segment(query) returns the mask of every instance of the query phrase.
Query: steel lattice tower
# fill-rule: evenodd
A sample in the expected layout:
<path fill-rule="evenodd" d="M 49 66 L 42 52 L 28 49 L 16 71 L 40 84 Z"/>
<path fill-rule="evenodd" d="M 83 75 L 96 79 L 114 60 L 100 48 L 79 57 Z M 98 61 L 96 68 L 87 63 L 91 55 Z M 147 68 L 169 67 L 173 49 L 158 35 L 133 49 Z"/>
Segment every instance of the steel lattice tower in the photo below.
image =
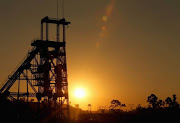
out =
<path fill-rule="evenodd" d="M 5 84 L 4 84 L 0 90 L 0 97 L 3 98 L 8 98 L 12 100 L 17 100 L 21 97 L 26 97 L 28 102 L 30 97 L 36 97 L 38 101 L 39 102 L 40 102 L 45 99 L 47 99 L 49 103 L 54 101 L 54 106 L 55 112 L 56 112 L 60 113 L 60 117 L 65 118 L 69 118 L 69 107 L 68 84 L 67 73 L 66 52 L 65 29 L 70 23 L 63 18 L 63 19 L 52 19 L 46 16 L 46 17 L 41 20 L 41 39 L 39 40 L 34 40 L 30 45 L 34 47 L 33 48 L 28 54 L 22 63 L 17 68 L 9 77 Z M 48 37 L 49 35 L 49 24 L 55 24 L 57 27 L 57 40 L 55 41 L 49 41 Z M 18 87 L 17 91 L 11 92 L 10 93 L 10 88 L 17 82 L 18 86 Z M 21 83 L 26 83 L 26 92 L 22 92 L 20 91 L 20 87 Z M 46 36 L 46 40 L 43 39 L 44 23 L 46 28 L 45 30 Z M 30 91 L 29 87 L 31 87 L 33 91 L 34 92 Z M 61 33 L 63 35 L 60 35 L 60 31 Z"/>

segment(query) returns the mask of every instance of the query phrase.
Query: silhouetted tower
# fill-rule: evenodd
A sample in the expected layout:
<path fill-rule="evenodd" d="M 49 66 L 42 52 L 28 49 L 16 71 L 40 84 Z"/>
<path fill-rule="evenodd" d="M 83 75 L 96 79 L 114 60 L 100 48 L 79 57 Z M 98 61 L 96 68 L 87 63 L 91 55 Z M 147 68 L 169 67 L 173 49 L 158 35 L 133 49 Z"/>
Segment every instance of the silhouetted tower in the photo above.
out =
<path fill-rule="evenodd" d="M 88 112 L 91 113 L 91 106 L 93 105 L 89 104 L 88 105 Z"/>
<path fill-rule="evenodd" d="M 55 105 L 53 109 L 57 109 L 59 113 L 60 111 L 60 116 L 62 119 L 65 118 L 69 118 L 69 102 L 68 89 L 67 70 L 66 55 L 66 51 L 65 44 L 66 46 L 65 35 L 65 29 L 70 23 L 63 18 L 63 19 L 53 19 L 46 16 L 46 17 L 41 20 L 41 38 L 40 40 L 36 40 L 31 43 L 31 46 L 33 46 L 33 48 L 28 54 L 22 63 L 17 68 L 13 74 L 9 77 L 7 81 L 2 87 L 0 90 L 0 97 L 3 98 L 8 98 L 13 100 L 17 100 L 21 97 L 27 97 L 27 102 L 29 97 L 36 97 L 39 102 L 43 99 L 48 99 L 49 103 L 53 101 Z M 57 37 L 56 41 L 50 41 L 49 38 L 49 24 L 55 24 L 57 27 L 56 33 Z M 18 89 L 19 90 L 12 92 L 10 90 L 10 89 L 17 81 Z M 45 23 L 45 27 L 46 39 L 44 40 L 43 36 L 44 30 L 44 25 Z M 20 90 L 20 88 L 21 82 L 24 87 L 24 90 Z M 26 93 L 23 91 L 26 89 Z M 60 35 L 60 31 L 61 33 L 63 35 Z M 26 84 L 26 88 L 25 87 L 25 82 Z M 58 103 L 59 101 L 59 105 L 57 105 Z M 65 104 L 64 106 L 62 105 Z"/>
<path fill-rule="evenodd" d="M 79 104 L 75 104 L 75 106 L 78 110 L 79 108 Z"/>

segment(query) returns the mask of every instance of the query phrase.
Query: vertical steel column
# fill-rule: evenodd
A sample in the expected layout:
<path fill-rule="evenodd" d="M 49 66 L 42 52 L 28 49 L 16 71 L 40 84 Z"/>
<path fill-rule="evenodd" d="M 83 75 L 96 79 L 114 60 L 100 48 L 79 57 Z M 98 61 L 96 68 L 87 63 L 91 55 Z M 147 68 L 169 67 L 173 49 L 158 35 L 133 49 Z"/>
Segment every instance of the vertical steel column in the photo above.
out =
<path fill-rule="evenodd" d="M 18 85 L 18 95 L 17 100 L 19 100 L 19 99 L 20 95 L 19 97 L 20 85 L 20 75 L 19 73 Z"/>
<path fill-rule="evenodd" d="M 27 103 L 29 101 L 28 96 L 29 98 L 29 94 L 28 83 L 28 79 L 27 81 Z M 28 73 L 26 68 L 26 75 L 28 78 Z"/>
<path fill-rule="evenodd" d="M 59 36 L 60 38 L 59 33 L 59 24 L 57 24 L 57 41 L 58 43 L 60 41 Z"/>
<path fill-rule="evenodd" d="M 67 75 L 67 69 L 66 56 L 66 49 L 64 46 L 64 50 L 65 56 L 63 65 L 64 63 L 65 65 L 65 72 L 66 82 L 67 86 L 66 84 L 66 89 L 67 93 L 66 91 L 67 94 L 65 98 L 66 99 L 67 107 L 67 118 L 70 119 L 69 105 L 69 99 L 68 88 Z M 65 38 L 66 34 L 65 36 L 65 26 L 63 23 L 63 41 L 64 43 L 66 39 Z"/>
<path fill-rule="evenodd" d="M 43 23 L 41 23 L 41 42 L 43 39 Z"/>
<path fill-rule="evenodd" d="M 65 42 L 65 25 L 63 23 L 63 42 Z"/>
<path fill-rule="evenodd" d="M 46 23 L 46 41 L 48 41 L 48 23 Z"/>

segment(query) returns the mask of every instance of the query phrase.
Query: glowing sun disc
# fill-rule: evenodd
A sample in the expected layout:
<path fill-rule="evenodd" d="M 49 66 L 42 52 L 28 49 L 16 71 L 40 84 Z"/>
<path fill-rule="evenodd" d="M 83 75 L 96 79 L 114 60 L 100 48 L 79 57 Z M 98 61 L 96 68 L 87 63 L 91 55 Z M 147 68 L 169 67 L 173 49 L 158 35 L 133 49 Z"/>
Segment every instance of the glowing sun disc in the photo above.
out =
<path fill-rule="evenodd" d="M 84 89 L 80 88 L 77 88 L 74 92 L 75 97 L 78 98 L 83 98 L 85 96 L 85 92 Z"/>

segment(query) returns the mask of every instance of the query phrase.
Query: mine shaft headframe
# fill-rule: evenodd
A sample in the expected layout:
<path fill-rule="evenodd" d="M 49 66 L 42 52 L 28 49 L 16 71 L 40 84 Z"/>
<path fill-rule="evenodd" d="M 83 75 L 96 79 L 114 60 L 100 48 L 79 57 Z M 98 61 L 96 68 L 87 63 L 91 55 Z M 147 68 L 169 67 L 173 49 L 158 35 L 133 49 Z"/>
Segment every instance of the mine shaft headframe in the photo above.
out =
<path fill-rule="evenodd" d="M 57 42 L 59 42 L 60 41 L 59 36 L 60 25 L 64 26 L 63 27 L 63 42 L 65 42 L 65 26 L 69 26 L 67 25 L 72 24 L 64 19 L 66 18 L 58 19 L 59 18 L 54 18 L 56 19 L 50 18 L 47 16 L 45 17 L 41 20 L 41 39 L 43 42 L 43 23 L 46 23 L 46 41 L 48 41 L 49 40 L 48 35 L 48 33 L 49 29 L 47 28 L 49 28 L 48 25 L 49 24 L 56 24 L 57 26 Z"/>

